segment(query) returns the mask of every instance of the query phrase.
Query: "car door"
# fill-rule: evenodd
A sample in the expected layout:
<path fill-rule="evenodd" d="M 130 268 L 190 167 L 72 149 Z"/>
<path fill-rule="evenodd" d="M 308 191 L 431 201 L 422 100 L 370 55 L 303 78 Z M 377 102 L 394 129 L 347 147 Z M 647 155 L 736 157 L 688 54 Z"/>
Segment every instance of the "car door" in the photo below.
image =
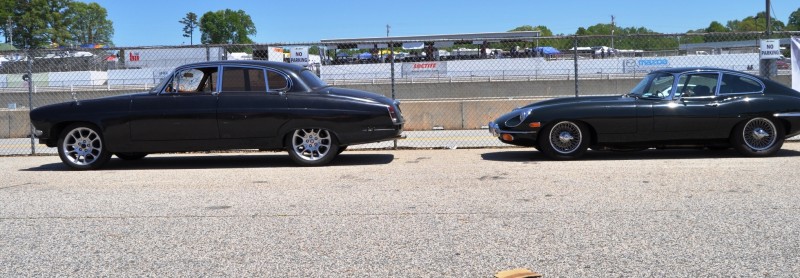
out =
<path fill-rule="evenodd" d="M 681 75 L 673 86 L 671 98 L 658 101 L 653 104 L 654 129 L 658 138 L 665 140 L 700 139 L 709 137 L 718 127 L 718 120 L 719 114 L 718 107 L 719 103 L 716 94 L 716 90 L 720 75 L 716 72 L 703 72 L 701 73 L 686 73 Z"/>
<path fill-rule="evenodd" d="M 220 138 L 225 139 L 258 138 L 273 138 L 277 136 L 278 129 L 287 121 L 287 112 L 288 106 L 285 92 L 289 89 L 290 80 L 288 76 L 278 71 L 261 67 L 231 66 L 223 66 L 221 89 L 219 97 L 217 120 L 220 132 Z"/>
<path fill-rule="evenodd" d="M 217 139 L 219 135 L 216 116 L 217 104 L 217 97 L 213 92 L 213 87 L 217 74 L 217 67 L 206 67 L 185 68 L 176 70 L 167 86 L 160 92 L 134 98 L 131 104 L 131 116 L 130 128 L 132 141 L 164 141 Z"/>

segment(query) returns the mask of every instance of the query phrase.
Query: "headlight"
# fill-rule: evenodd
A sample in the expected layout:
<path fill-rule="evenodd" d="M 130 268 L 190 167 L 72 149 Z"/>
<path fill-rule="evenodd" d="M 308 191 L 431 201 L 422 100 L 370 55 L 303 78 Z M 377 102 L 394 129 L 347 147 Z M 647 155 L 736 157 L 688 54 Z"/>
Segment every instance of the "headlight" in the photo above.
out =
<path fill-rule="evenodd" d="M 524 110 L 520 113 L 519 118 L 520 123 L 524 121 L 531 113 L 533 109 L 529 108 Z"/>
<path fill-rule="evenodd" d="M 506 126 L 511 127 L 515 127 L 521 124 L 531 113 L 533 109 L 532 108 L 528 108 L 526 109 L 520 110 L 518 117 L 513 117 L 508 119 L 505 123 Z"/>

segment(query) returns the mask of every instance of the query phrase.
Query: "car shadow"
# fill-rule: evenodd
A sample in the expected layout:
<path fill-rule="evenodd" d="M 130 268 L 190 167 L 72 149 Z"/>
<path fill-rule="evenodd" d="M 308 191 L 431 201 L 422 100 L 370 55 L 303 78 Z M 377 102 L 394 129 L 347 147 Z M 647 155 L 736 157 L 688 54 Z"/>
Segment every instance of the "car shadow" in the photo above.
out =
<path fill-rule="evenodd" d="M 280 154 L 255 155 L 233 154 L 199 156 L 195 155 L 179 156 L 163 156 L 155 155 L 146 157 L 140 160 L 128 161 L 113 157 L 99 170 L 150 170 L 173 169 L 212 169 L 235 168 L 271 168 L 294 167 L 303 167 L 294 163 L 289 156 L 284 153 Z M 374 154 L 342 153 L 329 164 L 321 167 L 355 166 L 366 165 L 389 164 L 395 159 L 393 154 Z M 57 157 L 52 157 L 56 160 L 52 163 L 21 170 L 22 171 L 71 171 L 72 169 L 62 163 Z"/>
<path fill-rule="evenodd" d="M 659 150 L 654 149 L 635 152 L 594 151 L 588 151 L 580 158 L 576 161 L 613 161 L 636 160 L 687 159 L 731 158 L 739 158 L 743 156 L 733 149 L 725 150 L 678 149 Z M 532 149 L 530 150 L 508 151 L 485 153 L 481 155 L 482 159 L 490 161 L 513 162 L 553 161 L 540 152 Z M 795 157 L 800 156 L 800 152 L 792 150 L 788 150 L 782 149 L 772 157 Z"/>

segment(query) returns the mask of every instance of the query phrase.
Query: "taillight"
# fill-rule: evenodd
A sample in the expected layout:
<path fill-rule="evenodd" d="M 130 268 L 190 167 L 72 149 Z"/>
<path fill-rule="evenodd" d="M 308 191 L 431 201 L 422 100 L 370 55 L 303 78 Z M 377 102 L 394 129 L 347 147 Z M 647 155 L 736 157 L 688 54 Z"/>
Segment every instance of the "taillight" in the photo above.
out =
<path fill-rule="evenodd" d="M 388 111 L 393 123 L 397 124 L 399 120 L 398 119 L 397 113 L 394 106 L 390 105 L 387 106 Z"/>

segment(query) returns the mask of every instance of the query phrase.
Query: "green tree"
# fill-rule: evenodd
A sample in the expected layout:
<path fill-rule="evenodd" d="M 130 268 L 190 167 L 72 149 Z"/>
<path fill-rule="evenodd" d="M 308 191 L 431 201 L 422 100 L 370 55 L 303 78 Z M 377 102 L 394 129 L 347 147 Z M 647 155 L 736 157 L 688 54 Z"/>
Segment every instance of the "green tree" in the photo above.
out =
<path fill-rule="evenodd" d="M 190 38 L 190 45 L 193 45 L 193 36 L 194 30 L 198 27 L 197 14 L 196 14 L 192 12 L 188 12 L 185 17 L 180 20 L 179 23 L 183 24 L 183 37 L 187 37 Z"/>
<path fill-rule="evenodd" d="M 541 37 L 549 37 L 553 36 L 553 34 L 551 30 L 545 26 L 543 25 L 534 26 L 528 25 L 523 25 L 510 30 L 507 32 L 524 31 L 539 31 Z"/>
<path fill-rule="evenodd" d="M 13 12 L 15 4 L 15 0 L 0 0 L 0 28 L 0 34 L 4 34 L 3 35 L 5 39 L 5 43 L 9 43 L 11 38 L 7 32 L 13 27 L 13 22 L 11 22 L 13 16 Z"/>
<path fill-rule="evenodd" d="M 253 41 L 247 36 L 256 34 L 256 28 L 250 17 L 242 10 L 235 11 L 227 9 L 214 12 L 206 12 L 200 19 L 199 28 L 201 32 L 201 41 L 205 44 L 249 44 Z"/>
<path fill-rule="evenodd" d="M 749 32 L 758 31 L 762 32 L 766 30 L 766 16 L 765 12 L 759 12 L 755 17 L 751 16 L 747 17 L 742 20 L 733 20 L 727 22 L 727 27 L 731 30 L 737 32 Z M 785 30 L 786 26 L 783 22 L 776 19 L 772 17 L 771 23 L 772 31 L 780 31 Z"/>
<path fill-rule="evenodd" d="M 72 2 L 68 4 L 68 9 L 66 13 L 72 42 L 76 44 L 90 44 L 97 43 L 112 44 L 111 39 L 114 33 L 113 22 L 107 19 L 107 10 L 96 3 Z"/>
<path fill-rule="evenodd" d="M 717 21 L 712 21 L 710 24 L 704 31 L 708 33 L 730 32 L 730 29 L 729 29 Z"/>
<path fill-rule="evenodd" d="M 12 21 L 14 22 L 13 37 L 15 46 L 36 48 L 41 47 L 47 47 L 53 44 L 58 45 L 62 45 L 69 41 L 71 36 L 68 30 L 68 23 L 65 18 L 67 7 L 69 0 L 18 0 L 13 10 L 13 14 Z"/>
<path fill-rule="evenodd" d="M 787 31 L 788 30 L 793 31 L 800 31 L 800 8 L 797 9 L 797 10 L 791 13 L 786 24 Z"/>

